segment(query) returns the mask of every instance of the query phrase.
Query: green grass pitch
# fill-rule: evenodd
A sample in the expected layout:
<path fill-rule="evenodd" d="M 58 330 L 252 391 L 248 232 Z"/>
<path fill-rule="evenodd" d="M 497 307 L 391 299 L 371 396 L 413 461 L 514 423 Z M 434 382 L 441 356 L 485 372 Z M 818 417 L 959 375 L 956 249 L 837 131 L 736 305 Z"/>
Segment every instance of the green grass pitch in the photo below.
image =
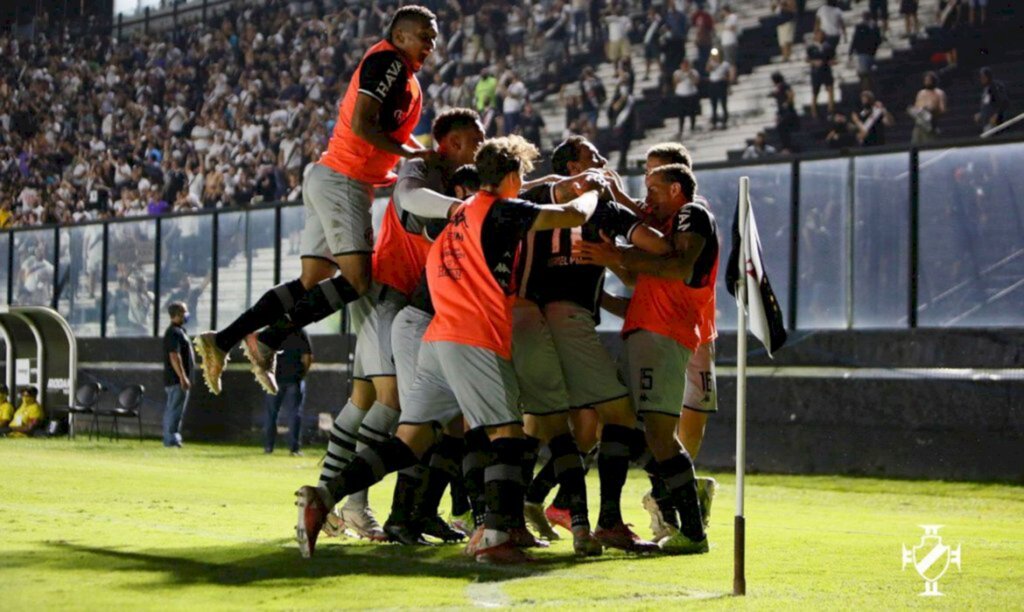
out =
<path fill-rule="evenodd" d="M 0 610 L 98 609 L 357 609 L 540 606 L 558 608 L 673 609 L 687 604 L 715 608 L 886 610 L 908 608 L 1020 609 L 1024 600 L 1024 488 L 1017 486 L 823 477 L 753 475 L 747 482 L 748 597 L 731 597 L 734 485 L 731 475 L 717 474 L 721 487 L 713 509 L 710 554 L 694 557 L 631 558 L 614 550 L 595 560 L 576 562 L 565 539 L 537 555 L 539 562 L 528 567 L 496 568 L 481 566 L 463 557 L 457 545 L 413 549 L 323 538 L 313 561 L 300 560 L 292 535 L 295 515 L 292 491 L 316 478 L 319 451 L 311 448 L 307 457 L 264 456 L 258 447 L 189 444 L 183 450 L 165 450 L 157 443 L 0 439 Z M 962 546 L 962 570 L 950 567 L 938 584 L 945 597 L 921 598 L 924 582 L 912 567 L 901 570 L 901 544 L 914 546 L 921 540 L 921 524 L 941 524 L 944 543 Z M 642 535 L 649 535 L 646 517 L 638 502 L 647 484 L 642 472 L 632 471 L 623 500 L 626 516 Z M 379 514 L 387 514 L 392 479 L 372 491 L 372 502 Z M 592 513 L 596 516 L 597 478 L 589 476 Z"/>

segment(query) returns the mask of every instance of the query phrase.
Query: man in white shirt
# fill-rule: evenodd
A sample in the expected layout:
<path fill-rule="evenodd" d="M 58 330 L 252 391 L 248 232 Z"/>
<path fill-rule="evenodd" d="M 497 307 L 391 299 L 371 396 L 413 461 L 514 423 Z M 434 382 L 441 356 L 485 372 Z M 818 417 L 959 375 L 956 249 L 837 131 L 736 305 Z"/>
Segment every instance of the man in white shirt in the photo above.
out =
<path fill-rule="evenodd" d="M 735 68 L 737 64 L 739 40 L 738 39 L 738 28 L 739 18 L 730 5 L 726 4 L 722 9 L 723 13 L 722 26 L 720 37 L 722 56 L 725 62 L 729 64 L 731 68 L 729 78 L 730 82 L 735 82 L 736 78 Z"/>
<path fill-rule="evenodd" d="M 512 71 L 503 101 L 504 129 L 506 135 L 514 133 L 518 127 L 521 114 L 522 108 L 527 100 L 528 91 L 525 85 L 516 73 Z"/>
<path fill-rule="evenodd" d="M 838 6 L 838 0 L 826 0 L 826 4 L 820 7 L 816 13 L 815 25 L 815 29 L 823 31 L 825 35 L 825 42 L 831 45 L 833 49 L 838 49 L 839 41 L 846 41 L 846 25 L 843 18 L 842 11 Z"/>
<path fill-rule="evenodd" d="M 629 17 L 622 14 L 619 9 L 615 9 L 605 19 L 608 30 L 607 55 L 609 61 L 615 63 L 621 58 L 629 57 L 630 53 L 630 45 L 628 34 L 631 28 L 631 21 Z"/>

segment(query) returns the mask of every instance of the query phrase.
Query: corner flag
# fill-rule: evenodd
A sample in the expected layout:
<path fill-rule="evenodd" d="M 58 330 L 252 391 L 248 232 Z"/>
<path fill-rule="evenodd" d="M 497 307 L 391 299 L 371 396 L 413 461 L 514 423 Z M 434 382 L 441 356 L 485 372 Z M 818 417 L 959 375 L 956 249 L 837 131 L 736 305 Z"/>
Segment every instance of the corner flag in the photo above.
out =
<path fill-rule="evenodd" d="M 733 226 L 733 245 L 726 272 L 727 288 L 737 301 L 737 323 L 736 442 L 736 511 L 734 525 L 734 595 L 746 595 L 745 564 L 745 526 L 744 503 L 746 407 L 747 313 L 750 312 L 750 329 L 766 346 L 769 356 L 784 344 L 786 335 L 782 314 L 765 272 L 760 242 L 751 206 L 749 177 L 741 177 L 739 183 L 739 196 Z"/>
<path fill-rule="evenodd" d="M 765 271 L 762 250 L 756 223 L 749 197 L 749 189 L 740 191 L 732 229 L 732 249 L 729 257 L 726 275 L 726 283 L 729 293 L 737 298 L 738 306 L 747 310 L 749 317 L 749 329 L 764 345 L 769 356 L 782 347 L 787 338 L 782 312 Z M 746 297 L 746 305 L 741 301 L 736 289 L 740 274 L 741 246 L 746 243 L 745 257 Z M 741 240 L 740 223 L 741 215 L 740 206 L 746 207 L 746 231 Z"/>

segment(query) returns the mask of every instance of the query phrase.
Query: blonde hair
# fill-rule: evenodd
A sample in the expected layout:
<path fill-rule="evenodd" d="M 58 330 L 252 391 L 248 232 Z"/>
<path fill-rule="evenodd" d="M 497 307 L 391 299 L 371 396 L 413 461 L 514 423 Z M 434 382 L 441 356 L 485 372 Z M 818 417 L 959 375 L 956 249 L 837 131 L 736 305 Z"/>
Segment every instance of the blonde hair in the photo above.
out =
<path fill-rule="evenodd" d="M 484 141 L 477 150 L 475 157 L 475 161 L 481 184 L 493 186 L 499 184 L 508 173 L 516 172 L 522 175 L 531 172 L 534 167 L 533 163 L 540 155 L 538 148 L 523 137 L 516 135 L 488 139 Z"/>

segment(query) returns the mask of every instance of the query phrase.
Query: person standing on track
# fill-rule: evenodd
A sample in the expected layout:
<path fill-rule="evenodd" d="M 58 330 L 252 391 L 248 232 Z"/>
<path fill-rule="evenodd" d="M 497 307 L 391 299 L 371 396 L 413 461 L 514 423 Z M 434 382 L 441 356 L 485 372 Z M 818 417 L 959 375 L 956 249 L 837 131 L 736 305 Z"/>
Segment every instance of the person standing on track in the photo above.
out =
<path fill-rule="evenodd" d="M 274 372 L 275 353 L 291 330 L 321 320 L 370 290 L 373 238 L 370 209 L 375 187 L 393 181 L 392 169 L 400 159 L 430 156 L 411 135 L 421 115 L 423 95 L 415 75 L 433 51 L 439 31 L 435 16 L 425 7 L 410 5 L 397 10 L 388 27 L 387 38 L 373 45 L 363 57 L 340 104 L 338 120 L 327 149 L 305 178 L 302 190 L 306 220 L 302 236 L 302 276 L 269 290 L 251 307 L 223 330 L 204 332 L 194 340 L 207 385 L 213 394 L 221 393 L 221 375 L 232 347 L 244 340 L 242 348 L 260 385 L 269 393 L 277 394 Z"/>

